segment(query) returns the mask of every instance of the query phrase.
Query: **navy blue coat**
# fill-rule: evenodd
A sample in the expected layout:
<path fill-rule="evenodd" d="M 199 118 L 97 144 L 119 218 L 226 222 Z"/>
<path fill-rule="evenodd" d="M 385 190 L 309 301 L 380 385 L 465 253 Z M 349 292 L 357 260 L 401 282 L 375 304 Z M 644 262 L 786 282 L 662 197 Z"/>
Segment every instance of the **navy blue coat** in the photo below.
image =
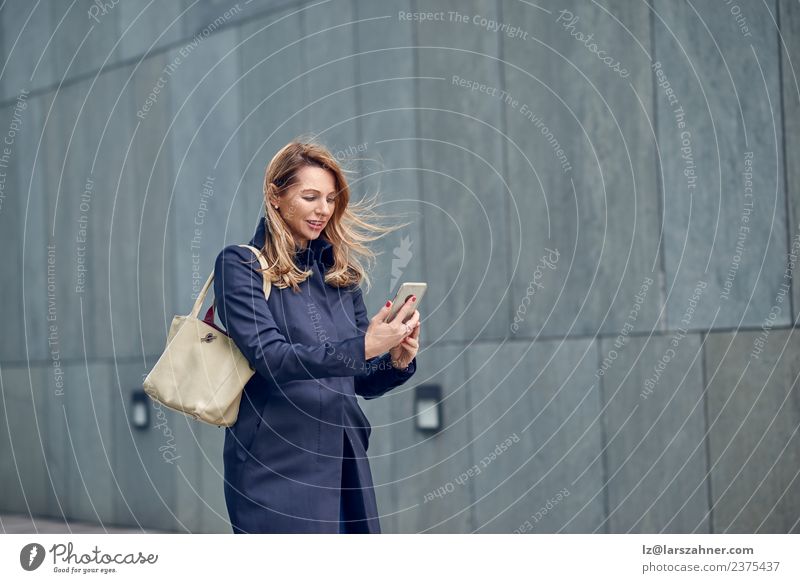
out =
<path fill-rule="evenodd" d="M 392 367 L 388 353 L 366 361 L 364 339 L 369 322 L 360 287 L 337 288 L 324 283 L 323 273 L 333 262 L 332 245 L 321 236 L 294 256 L 299 267 L 312 269 L 314 274 L 300 285 L 300 292 L 272 287 L 268 302 L 264 298 L 259 264 L 250 250 L 234 245 L 225 247 L 216 258 L 214 288 L 218 318 L 256 372 L 244 388 L 237 423 L 226 429 L 223 453 L 225 500 L 234 533 L 338 533 L 343 482 L 347 503 L 346 518 L 359 520 L 356 530 L 374 533 L 381 532 L 367 453 L 371 427 L 355 396 L 372 399 L 406 382 L 416 371 L 416 357 L 404 372 Z M 250 245 L 262 249 L 266 233 L 266 219 L 262 217 Z"/>

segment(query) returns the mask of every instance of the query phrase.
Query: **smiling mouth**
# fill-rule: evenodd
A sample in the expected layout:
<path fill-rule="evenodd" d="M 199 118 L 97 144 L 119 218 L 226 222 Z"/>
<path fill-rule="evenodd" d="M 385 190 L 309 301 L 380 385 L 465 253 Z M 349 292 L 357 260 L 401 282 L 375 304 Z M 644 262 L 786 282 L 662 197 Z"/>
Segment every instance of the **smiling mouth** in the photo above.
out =
<path fill-rule="evenodd" d="M 307 221 L 307 223 L 311 225 L 313 228 L 317 229 L 321 228 L 325 224 L 321 221 Z"/>

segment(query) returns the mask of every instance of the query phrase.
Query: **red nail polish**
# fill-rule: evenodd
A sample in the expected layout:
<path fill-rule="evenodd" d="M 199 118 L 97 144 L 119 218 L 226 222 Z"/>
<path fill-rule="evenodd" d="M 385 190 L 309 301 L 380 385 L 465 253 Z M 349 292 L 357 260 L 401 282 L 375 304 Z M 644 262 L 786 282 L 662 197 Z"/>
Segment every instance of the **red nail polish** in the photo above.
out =
<path fill-rule="evenodd" d="M 414 302 L 416 300 L 416 296 L 414 295 L 412 295 L 411 301 Z"/>
<path fill-rule="evenodd" d="M 385 307 L 390 307 L 391 305 L 391 301 L 387 301 L 385 305 Z"/>

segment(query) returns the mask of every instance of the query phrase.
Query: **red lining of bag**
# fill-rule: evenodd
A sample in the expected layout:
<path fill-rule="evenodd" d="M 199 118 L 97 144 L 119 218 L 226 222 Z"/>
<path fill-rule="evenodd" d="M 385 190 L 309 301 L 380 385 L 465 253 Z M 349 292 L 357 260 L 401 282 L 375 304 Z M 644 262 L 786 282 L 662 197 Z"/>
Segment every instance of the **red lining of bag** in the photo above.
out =
<path fill-rule="evenodd" d="M 212 304 L 209 308 L 203 320 L 207 324 L 211 326 L 217 330 L 224 335 L 228 336 L 227 332 L 215 324 L 214 319 L 214 305 Z"/>

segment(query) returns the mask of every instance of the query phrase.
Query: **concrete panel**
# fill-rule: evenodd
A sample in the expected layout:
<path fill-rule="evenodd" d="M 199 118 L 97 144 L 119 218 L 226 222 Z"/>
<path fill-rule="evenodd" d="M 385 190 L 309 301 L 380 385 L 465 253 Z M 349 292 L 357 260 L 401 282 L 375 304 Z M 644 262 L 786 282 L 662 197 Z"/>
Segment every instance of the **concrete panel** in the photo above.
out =
<path fill-rule="evenodd" d="M 500 134 L 502 111 L 500 101 L 451 83 L 454 75 L 493 86 L 500 85 L 500 41 L 498 35 L 460 22 L 440 21 L 416 23 L 398 19 L 398 12 L 393 12 L 399 28 L 413 28 L 416 40 L 417 75 L 431 78 L 418 81 L 419 122 L 417 131 L 424 230 L 425 274 L 440 274 L 428 289 L 426 303 L 432 309 L 428 335 L 432 342 L 443 336 L 450 340 L 497 339 L 505 336 L 510 323 L 508 213 L 510 195 L 504 182 L 503 141 Z M 465 2 L 441 1 L 424 10 L 453 11 L 498 20 L 497 5 L 478 1 Z"/>
<path fill-rule="evenodd" d="M 49 346 L 48 309 L 47 269 L 20 269 L 21 265 L 47 265 L 50 236 L 45 227 L 45 176 L 52 162 L 50 144 L 43 137 L 43 127 L 53 94 L 45 94 L 37 96 L 27 96 L 0 111 L 0 129 L 3 141 L 10 140 L 11 144 L 5 144 L 1 153 L 0 174 L 0 244 L 6 253 L 7 261 L 3 262 L 0 289 L 6 308 L 4 316 L 7 327 L 17 333 L 0 336 L 0 352 L 6 361 L 28 362 L 28 359 L 50 359 L 51 349 L 59 350 L 57 345 Z"/>
<path fill-rule="evenodd" d="M 175 415 L 169 418 L 170 428 L 175 439 L 167 445 L 174 444 L 175 450 L 181 457 L 172 463 L 173 468 L 168 468 L 170 473 L 174 472 L 174 501 L 171 511 L 175 516 L 180 532 L 198 533 L 203 532 L 204 514 L 207 510 L 204 500 L 204 486 L 201 476 L 201 468 L 204 463 L 203 459 L 201 437 L 199 433 L 199 423 L 183 415 Z M 166 443 L 166 436 L 160 439 Z"/>
<path fill-rule="evenodd" d="M 171 150 L 170 154 L 174 180 L 166 194 L 170 199 L 172 231 L 168 240 L 173 246 L 169 251 L 167 265 L 177 284 L 172 313 L 187 313 L 213 266 L 213 261 L 223 244 L 223 236 L 231 204 L 230 196 L 239 180 L 238 144 L 234 132 L 241 119 L 239 112 L 240 101 L 237 82 L 239 78 L 235 31 L 228 29 L 206 37 L 186 54 L 186 46 L 169 52 L 167 67 L 176 66 L 168 79 L 169 103 L 158 104 L 169 108 L 172 125 L 170 134 Z"/>
<path fill-rule="evenodd" d="M 2 76 L 0 76 L 0 98 L 5 94 L 6 90 L 6 79 Z M 5 65 L 6 60 L 5 55 L 5 48 L 2 42 L 0 42 L 0 58 Z M 4 17 L 0 16 L 0 30 L 2 30 L 3 23 L 2 22 L 3 18 Z"/>
<path fill-rule="evenodd" d="M 58 81 L 96 73 L 102 66 L 107 67 L 115 65 L 119 58 L 119 19 L 118 4 L 104 11 L 97 12 L 91 6 L 96 6 L 94 0 L 78 0 L 73 3 L 54 1 L 49 2 L 51 13 L 50 20 L 51 24 L 52 46 L 55 51 L 55 73 Z"/>
<path fill-rule="evenodd" d="M 57 81 L 55 65 L 58 46 L 52 42 L 45 48 L 46 41 L 50 38 L 57 22 L 52 21 L 52 8 L 53 0 L 47 0 L 37 3 L 32 3 L 25 0 L 13 0 L 5 3 L 0 18 L 0 40 L 5 66 L 0 83 L 0 101 L 13 100 L 23 88 L 28 91 L 53 85 Z"/>
<path fill-rule="evenodd" d="M 263 212 L 263 183 L 266 167 L 277 151 L 295 137 L 309 131 L 300 110 L 306 102 L 301 75 L 307 70 L 300 46 L 296 42 L 302 26 L 300 12 L 294 7 L 283 12 L 271 13 L 268 17 L 256 19 L 238 28 L 240 45 L 237 51 L 240 60 L 241 122 L 238 138 L 240 144 L 242 184 L 229 194 L 232 200 L 231 224 L 225 226 L 225 243 L 248 242 Z"/>
<path fill-rule="evenodd" d="M 767 336 L 760 330 L 756 332 L 716 333 L 709 335 L 705 350 L 708 389 L 709 449 L 711 462 L 712 522 L 715 533 L 800 533 L 800 491 L 797 484 L 800 465 L 800 397 L 798 389 L 800 338 L 794 330 L 772 330 Z M 763 339 L 766 343 L 766 351 L 759 353 L 754 351 Z"/>
<path fill-rule="evenodd" d="M 0 498 L 0 504 L 3 512 L 36 515 L 46 514 L 48 501 L 53 495 L 47 471 L 46 447 L 48 428 L 46 421 L 46 401 L 50 398 L 45 379 L 50 370 L 44 367 L 4 367 L 0 371 L 0 490 L 3 494 Z"/>
<path fill-rule="evenodd" d="M 752 35 L 745 37 L 731 13 L 712 5 L 656 1 L 655 56 L 662 66 L 657 82 L 669 83 L 677 101 L 670 102 L 665 89 L 657 89 L 657 123 L 664 184 L 664 236 L 666 283 L 669 292 L 667 309 L 669 327 L 677 327 L 682 317 L 682 299 L 700 278 L 708 281 L 707 297 L 690 326 L 697 328 L 712 327 L 758 326 L 764 321 L 782 283 L 786 246 L 786 209 L 781 152 L 782 137 L 776 30 L 769 13 L 764 7 L 743 9 Z M 789 323 L 790 315 L 786 310 L 775 320 L 776 325 Z M 752 185 L 748 184 L 746 172 L 752 171 Z M 718 306 L 721 312 L 713 322 Z"/>
<path fill-rule="evenodd" d="M 373 249 L 379 253 L 372 272 L 376 309 L 387 299 L 393 298 L 398 286 L 405 281 L 429 281 L 424 271 L 421 212 L 417 150 L 418 142 L 413 138 L 416 127 L 416 112 L 410 107 L 414 102 L 414 49 L 395 50 L 391 47 L 414 46 L 413 28 L 398 25 L 394 18 L 379 18 L 396 12 L 411 10 L 410 2 L 355 3 L 356 33 L 356 48 L 361 55 L 357 58 L 357 82 L 356 99 L 361 117 L 356 122 L 360 137 L 355 148 L 341 153 L 356 160 L 358 171 L 357 181 L 351 182 L 351 194 L 354 198 L 379 192 L 382 203 L 380 212 L 394 216 L 394 224 L 412 223 L 373 244 Z M 427 302 L 421 313 L 425 319 L 433 312 L 433 306 Z M 427 322 L 423 320 L 425 327 L 424 336 L 428 335 Z"/>
<path fill-rule="evenodd" d="M 352 56 L 356 50 L 354 25 L 348 23 L 355 19 L 353 2 L 339 1 L 311 6 L 301 14 L 301 35 L 306 38 L 296 47 L 302 52 L 305 62 L 305 74 L 302 79 L 305 97 L 302 106 L 304 110 L 300 115 L 308 131 L 317 135 L 333 151 L 342 151 L 357 144 L 358 134 L 355 117 L 357 105 L 355 84 L 356 80 L 356 59 Z"/>
<path fill-rule="evenodd" d="M 797 253 L 797 248 L 800 243 L 800 182 L 800 168 L 792 162 L 800 157 L 800 6 L 789 0 L 778 0 L 777 18 L 780 26 L 779 50 L 782 78 L 783 116 L 782 116 L 785 144 L 784 159 L 790 162 L 786 165 L 786 189 L 789 203 L 788 232 L 790 238 L 789 247 L 795 246 L 793 253 Z M 796 321 L 800 312 L 800 285 L 793 285 L 793 308 L 792 321 Z"/>
<path fill-rule="evenodd" d="M 71 479 L 72 451 L 69 445 L 66 408 L 69 397 L 67 390 L 72 384 L 72 371 L 68 371 L 69 365 L 62 361 L 57 369 L 54 362 L 47 370 L 41 391 L 45 412 L 45 429 L 42 433 L 44 443 L 49 489 L 47 499 L 47 515 L 62 520 L 67 520 L 71 515 L 72 484 Z"/>
<path fill-rule="evenodd" d="M 634 330 L 651 330 L 657 323 L 661 300 L 659 292 L 659 212 L 655 186 L 655 138 L 652 126 L 652 80 L 648 71 L 650 30 L 647 4 L 613 1 L 598 4 L 581 2 L 511 3 L 502 3 L 502 21 L 520 26 L 519 34 L 501 36 L 505 63 L 496 95 L 482 97 L 500 106 L 509 137 L 505 147 L 513 199 L 509 211 L 508 227 L 511 238 L 509 257 L 513 281 L 511 334 L 523 336 L 572 334 L 615 333 L 627 324 Z M 613 60 L 610 67 L 574 35 L 592 35 L 597 48 Z M 647 281 L 651 281 L 636 317 L 629 319 L 636 295 Z"/>
<path fill-rule="evenodd" d="M 76 363 L 65 367 L 66 378 L 63 401 L 65 408 L 65 432 L 61 434 L 50 434 L 49 439 L 64 442 L 67 452 L 65 464 L 68 468 L 69 480 L 68 495 L 60 501 L 68 508 L 68 518 L 103 524 L 114 524 L 113 505 L 117 492 L 113 471 L 113 433 L 114 419 L 110 416 L 112 393 L 110 365 L 105 363 Z"/>
<path fill-rule="evenodd" d="M 706 452 L 702 370 L 699 337 L 694 334 L 631 338 L 628 346 L 605 372 L 602 383 L 605 414 L 603 419 L 606 438 L 608 524 L 604 525 L 610 533 L 678 533 L 709 532 L 708 471 Z M 608 355 L 614 348 L 613 339 L 600 342 L 601 356 Z"/>
<path fill-rule="evenodd" d="M 5 94 L 6 90 L 6 76 L 0 76 L 0 100 L 2 100 Z M 6 51 L 3 42 L 0 42 L 0 57 L 5 67 L 6 59 Z M 0 31 L 4 30 L 2 29 L 3 25 L 4 15 L 0 15 Z M 4 38 L 8 38 L 5 35 L 4 33 Z"/>
<path fill-rule="evenodd" d="M 604 474 L 601 455 L 602 437 L 600 390 L 593 377 L 597 360 L 597 348 L 591 340 L 575 340 L 566 342 L 508 343 L 477 343 L 468 348 L 471 438 L 470 447 L 473 465 L 462 480 L 470 481 L 475 497 L 475 531 L 496 533 L 592 532 L 602 524 L 604 517 Z"/>
<path fill-rule="evenodd" d="M 108 241 L 108 229 L 104 225 L 105 202 L 111 189 L 108 179 L 99 184 L 99 177 L 92 173 L 91 167 L 98 150 L 98 141 L 102 126 L 98 129 L 100 113 L 90 114 L 85 105 L 83 115 L 80 110 L 87 96 L 89 83 L 68 84 L 55 93 L 41 135 L 42 145 L 47 144 L 47 151 L 41 171 L 46 203 L 45 223 L 50 267 L 47 290 L 42 305 L 47 312 L 49 333 L 56 342 L 52 344 L 63 359 L 81 358 L 84 352 L 94 355 L 97 337 L 107 331 L 103 325 L 104 320 L 92 325 L 90 334 L 85 334 L 81 324 L 101 314 L 108 315 L 107 290 L 98 292 L 94 284 L 99 276 L 96 246 L 90 242 L 98 240 Z M 93 105 L 101 107 L 99 94 Z M 79 231 L 83 231 L 78 242 Z"/>
<path fill-rule="evenodd" d="M 466 382 L 466 353 L 458 346 L 440 346 L 427 349 L 419 355 L 418 369 L 412 381 L 381 398 L 385 402 L 380 404 L 392 412 L 393 449 L 392 454 L 395 505 L 392 510 L 396 515 L 396 528 L 402 533 L 435 532 L 461 533 L 470 531 L 473 527 L 471 504 L 473 497 L 469 486 L 448 488 L 447 484 L 473 465 L 470 443 L 469 413 L 471 408 L 470 386 Z M 442 411 L 443 428 L 437 435 L 429 436 L 416 429 L 414 415 L 414 385 L 441 384 L 443 393 Z M 448 491 L 439 497 L 432 494 L 443 487 Z"/>
<path fill-rule="evenodd" d="M 117 4 L 116 8 L 118 19 L 118 23 L 121 39 L 118 54 L 120 59 L 143 58 L 147 52 L 154 53 L 166 45 L 178 41 L 183 33 L 183 18 L 181 14 L 185 10 L 181 2 L 160 2 L 149 0 L 128 0 Z"/>
<path fill-rule="evenodd" d="M 160 351 L 164 345 L 164 316 L 159 309 L 163 304 L 163 271 L 159 262 L 143 262 L 138 250 L 143 238 L 155 247 L 163 238 L 167 202 L 165 194 L 168 185 L 165 168 L 168 157 L 166 147 L 155 160 L 157 149 L 155 141 L 159 143 L 168 123 L 163 107 L 142 120 L 134 113 L 143 95 L 136 90 L 147 82 L 152 86 L 161 71 L 162 56 L 120 69 L 113 94 L 121 100 L 111 115 L 119 119 L 119 133 L 108 135 L 113 142 L 106 147 L 118 149 L 121 155 L 114 173 L 115 182 L 109 196 L 111 203 L 108 216 L 109 239 L 93 238 L 91 243 L 102 265 L 102 281 L 98 280 L 108 298 L 108 338 L 115 358 L 140 357 L 143 350 Z M 145 207 L 145 195 L 161 199 L 156 204 Z M 150 249 L 152 258 L 156 249 Z"/>
<path fill-rule="evenodd" d="M 122 264 L 133 265 L 132 229 L 115 231 L 120 210 L 117 198 L 137 198 L 126 192 L 120 192 L 121 174 L 134 124 L 133 116 L 124 114 L 129 110 L 122 89 L 130 73 L 130 68 L 116 68 L 93 79 L 69 85 L 57 93 L 52 118 L 58 127 L 48 128 L 48 134 L 58 132 L 53 142 L 55 166 L 46 178 L 48 189 L 48 220 L 54 225 L 57 263 L 58 322 L 63 344 L 61 349 L 67 357 L 83 358 L 84 352 L 97 356 L 130 355 L 142 350 L 139 334 L 112 335 L 113 317 L 122 318 L 122 313 L 112 312 L 112 299 L 120 305 L 132 305 L 137 292 L 128 271 L 123 286 L 110 286 L 110 273 L 117 273 Z M 132 224 L 136 220 L 123 210 L 124 220 Z M 111 258 L 110 249 L 123 249 Z"/>
<path fill-rule="evenodd" d="M 172 118 L 166 103 L 158 103 L 148 111 L 135 117 L 134 135 L 129 136 L 124 147 L 130 149 L 124 169 L 115 214 L 115 236 L 112 254 L 130 259 L 112 265 L 112 287 L 115 340 L 124 336 L 141 343 L 133 349 L 133 354 L 161 355 L 172 316 L 174 280 L 166 259 L 172 255 L 170 214 L 171 154 L 168 130 Z M 126 91 L 127 115 L 133 116 L 135 111 L 140 111 L 167 64 L 167 53 L 162 53 L 138 63 Z M 183 313 L 189 312 L 184 303 L 180 308 Z M 166 100 L 167 96 L 162 94 L 161 99 Z"/>
<path fill-rule="evenodd" d="M 207 0 L 199 2 L 192 0 L 182 0 L 184 14 L 181 20 L 183 38 L 188 40 L 199 35 L 203 35 L 203 31 L 210 27 L 241 25 L 267 8 L 288 3 L 284 0 L 273 1 L 269 0 L 258 0 L 250 2 L 242 2 L 238 0 Z"/>
<path fill-rule="evenodd" d="M 151 527 L 159 529 L 187 532 L 176 515 L 175 483 L 181 476 L 181 464 L 187 445 L 176 443 L 174 432 L 179 415 L 151 402 L 149 407 L 150 427 L 144 431 L 133 428 L 130 423 L 131 393 L 141 389 L 141 383 L 147 371 L 139 364 L 119 363 L 113 370 L 112 386 L 108 388 L 112 396 L 111 416 L 114 421 L 114 474 L 120 489 L 115 499 L 115 523 L 137 527 Z"/>
<path fill-rule="evenodd" d="M 224 472 L 222 454 L 224 439 L 224 430 L 203 424 L 195 423 L 200 456 L 199 463 L 199 477 L 201 500 L 202 505 L 199 532 L 208 533 L 231 533 L 231 528 L 224 498 Z"/>

